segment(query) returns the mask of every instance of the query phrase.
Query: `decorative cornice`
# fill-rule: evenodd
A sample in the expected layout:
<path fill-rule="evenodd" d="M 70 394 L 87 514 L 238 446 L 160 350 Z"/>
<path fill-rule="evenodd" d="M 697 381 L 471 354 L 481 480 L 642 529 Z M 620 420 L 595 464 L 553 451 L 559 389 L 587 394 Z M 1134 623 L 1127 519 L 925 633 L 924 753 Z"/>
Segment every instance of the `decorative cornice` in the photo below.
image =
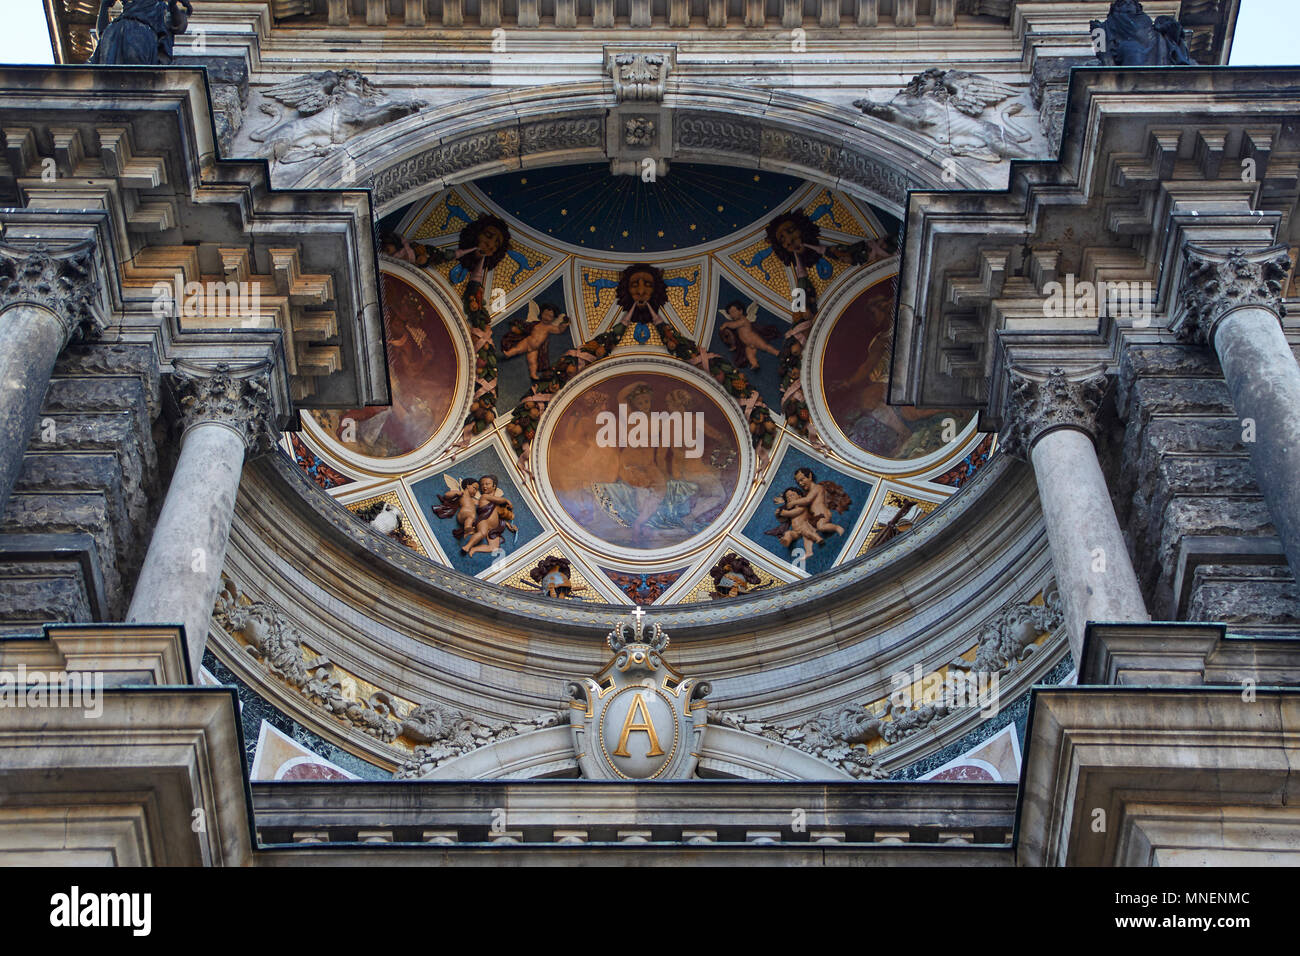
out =
<path fill-rule="evenodd" d="M 1212 345 L 1214 331 L 1222 320 L 1235 309 L 1252 306 L 1268 309 L 1280 319 L 1286 314 L 1283 292 L 1285 279 L 1290 269 L 1290 262 L 1286 247 L 1280 245 L 1249 252 L 1235 247 L 1224 255 L 1189 244 L 1184 249 L 1185 266 L 1181 294 L 1184 312 L 1175 329 L 1183 340 L 1202 345 Z"/>
<path fill-rule="evenodd" d="M 91 243 L 83 242 L 71 247 L 52 251 L 44 242 L 28 247 L 0 245 L 0 312 L 21 303 L 38 306 L 54 314 L 65 328 L 65 341 L 97 337 L 105 325 L 98 308 L 99 282 L 94 263 L 94 251 Z"/>
<path fill-rule="evenodd" d="M 1078 429 L 1096 440 L 1096 416 L 1107 387 L 1106 375 L 1098 371 L 1076 379 L 1068 378 L 1063 368 L 1055 367 L 1050 370 L 1045 379 L 1031 378 L 1014 369 L 1009 369 L 1010 391 L 1005 424 L 999 443 L 1008 455 L 1027 460 L 1034 444 L 1044 433 L 1061 428 Z"/>
<path fill-rule="evenodd" d="M 254 454 L 269 451 L 275 444 L 275 415 L 271 398 L 269 366 L 264 364 L 236 371 L 223 363 L 210 370 L 175 369 L 173 373 L 174 388 L 185 431 L 201 423 L 215 423 L 224 425 L 235 431 L 244 439 L 246 450 Z"/>

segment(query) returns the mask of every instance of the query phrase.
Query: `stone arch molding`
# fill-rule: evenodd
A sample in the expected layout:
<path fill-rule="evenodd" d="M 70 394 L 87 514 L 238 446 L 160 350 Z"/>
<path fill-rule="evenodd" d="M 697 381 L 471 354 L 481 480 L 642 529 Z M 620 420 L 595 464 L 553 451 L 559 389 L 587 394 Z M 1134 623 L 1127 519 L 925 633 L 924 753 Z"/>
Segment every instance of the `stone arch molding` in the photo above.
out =
<path fill-rule="evenodd" d="M 726 727 L 710 725 L 699 760 L 698 775 L 703 777 L 769 780 L 852 781 L 853 777 L 842 769 L 778 741 Z M 418 780 L 464 780 L 527 779 L 549 777 L 577 777 L 579 772 L 569 728 L 567 724 L 503 739 L 446 762 Z"/>
<path fill-rule="evenodd" d="M 435 110 L 424 110 L 358 137 L 320 162 L 276 166 L 276 186 L 314 189 L 370 184 L 379 216 L 454 184 L 521 168 L 607 161 L 612 156 L 607 147 L 607 122 L 619 107 L 610 89 L 595 83 L 572 83 L 488 94 Z M 671 141 L 663 149 L 670 162 L 712 163 L 764 169 L 803 177 L 872 203 L 901 218 L 909 189 L 982 188 L 988 185 L 965 165 L 945 165 L 946 155 L 921 136 L 851 109 L 776 90 L 755 90 L 732 86 L 672 82 L 662 105 L 671 113 Z"/>

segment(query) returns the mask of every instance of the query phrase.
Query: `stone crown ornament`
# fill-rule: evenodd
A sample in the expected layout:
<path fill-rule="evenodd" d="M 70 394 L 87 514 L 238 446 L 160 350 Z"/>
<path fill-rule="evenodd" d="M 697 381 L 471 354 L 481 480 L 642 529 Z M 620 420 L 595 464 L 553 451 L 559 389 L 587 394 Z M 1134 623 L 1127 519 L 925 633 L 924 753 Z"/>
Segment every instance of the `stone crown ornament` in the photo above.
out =
<path fill-rule="evenodd" d="M 1005 424 L 1000 439 L 1000 445 L 1008 455 L 1027 460 L 1035 442 L 1047 432 L 1060 428 L 1071 428 L 1086 432 L 1095 440 L 1097 414 L 1107 387 L 1107 378 L 1100 370 L 1076 379 L 1068 378 L 1063 368 L 1055 367 L 1050 370 L 1045 379 L 1031 378 L 1014 369 L 1009 371 L 1010 393 Z"/>
<path fill-rule="evenodd" d="M 597 675 L 568 683 L 571 738 L 582 775 L 586 779 L 619 780 L 684 779 L 694 776 L 707 726 L 705 698 L 711 690 L 710 683 L 684 677 L 661 658 L 668 643 L 668 637 L 657 622 L 646 635 L 643 609 L 637 606 L 631 622 L 616 622 L 606 639 L 615 656 Z"/>
<path fill-rule="evenodd" d="M 1183 250 L 1186 262 L 1182 292 L 1183 314 L 1174 329 L 1183 340 L 1203 345 L 1211 345 L 1217 325 L 1234 309 L 1255 305 L 1270 310 L 1280 318 L 1287 314 L 1283 294 L 1285 281 L 1290 269 L 1290 261 L 1285 246 L 1276 246 L 1250 253 L 1235 247 L 1225 255 L 1190 245 Z"/>
<path fill-rule="evenodd" d="M 263 364 L 235 371 L 225 364 L 219 364 L 210 371 L 175 370 L 174 387 L 185 431 L 201 423 L 214 422 L 228 427 L 240 434 L 248 451 L 255 454 L 270 450 L 274 443 L 274 410 L 270 395 L 269 367 Z"/>
<path fill-rule="evenodd" d="M 98 309 L 99 283 L 94 265 L 93 248 L 88 242 L 52 252 L 44 243 L 28 248 L 0 245 L 0 312 L 20 303 L 32 304 L 53 313 L 64 326 L 66 339 L 88 339 L 97 336 L 105 326 Z"/>
<path fill-rule="evenodd" d="M 669 637 L 660 624 L 655 622 L 647 639 L 644 632 L 645 624 L 645 611 L 639 606 L 631 613 L 632 623 L 617 621 L 613 622 L 612 629 L 607 635 L 607 644 L 615 654 L 620 654 L 631 644 L 644 644 L 657 654 L 661 654 L 669 645 Z"/>

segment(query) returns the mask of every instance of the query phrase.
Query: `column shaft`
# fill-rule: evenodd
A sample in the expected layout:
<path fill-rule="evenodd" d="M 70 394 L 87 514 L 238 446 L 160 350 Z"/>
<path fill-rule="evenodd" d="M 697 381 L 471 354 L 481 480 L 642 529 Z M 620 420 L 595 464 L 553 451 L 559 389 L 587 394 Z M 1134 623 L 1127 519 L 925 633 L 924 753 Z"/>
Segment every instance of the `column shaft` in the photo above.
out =
<path fill-rule="evenodd" d="M 1059 590 L 1064 607 L 1071 648 L 1076 664 L 1081 661 L 1085 626 L 1088 621 L 1133 622 L 1150 620 L 1090 436 L 1075 428 L 1059 428 L 1043 434 L 1033 445 L 1031 455 Z"/>
<path fill-rule="evenodd" d="M 1248 306 L 1229 313 L 1214 329 L 1214 345 L 1237 413 L 1243 423 L 1243 437 L 1253 431 L 1253 441 L 1246 440 L 1255 473 L 1292 570 L 1300 582 L 1300 366 L 1290 348 L 1276 314 L 1260 306 Z"/>
<path fill-rule="evenodd" d="M 28 303 L 18 303 L 0 314 L 0 453 L 0 514 L 4 508 L 21 471 L 24 454 L 37 421 L 55 363 L 66 341 L 68 327 L 48 309 Z"/>
<path fill-rule="evenodd" d="M 245 453 L 245 440 L 236 430 L 219 423 L 202 421 L 189 428 L 184 437 L 181 452 L 127 614 L 128 622 L 183 623 L 192 674 L 196 681 L 206 642 L 210 617 L 219 587 Z"/>

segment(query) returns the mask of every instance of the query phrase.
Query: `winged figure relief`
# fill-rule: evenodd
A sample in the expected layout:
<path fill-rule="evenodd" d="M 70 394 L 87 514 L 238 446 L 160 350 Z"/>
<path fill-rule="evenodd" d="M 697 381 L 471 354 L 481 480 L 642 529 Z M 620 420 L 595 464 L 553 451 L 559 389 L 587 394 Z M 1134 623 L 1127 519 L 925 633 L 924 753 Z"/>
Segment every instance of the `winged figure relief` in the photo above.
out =
<path fill-rule="evenodd" d="M 425 104 L 416 99 L 384 93 L 355 69 L 342 69 L 306 74 L 261 91 L 264 101 L 258 108 L 271 119 L 269 123 L 249 134 L 251 141 L 264 145 L 264 151 L 277 161 L 288 164 L 321 157 L 363 131 L 379 127 L 421 110 Z"/>
<path fill-rule="evenodd" d="M 990 162 L 1033 156 L 1032 145 L 1036 138 L 1037 119 L 1031 110 L 1026 121 L 1027 93 L 1016 88 L 981 75 L 961 70 L 943 70 L 935 68 L 919 74 L 887 103 L 877 103 L 865 98 L 853 102 L 863 113 L 916 130 L 932 138 L 952 155 Z"/>

